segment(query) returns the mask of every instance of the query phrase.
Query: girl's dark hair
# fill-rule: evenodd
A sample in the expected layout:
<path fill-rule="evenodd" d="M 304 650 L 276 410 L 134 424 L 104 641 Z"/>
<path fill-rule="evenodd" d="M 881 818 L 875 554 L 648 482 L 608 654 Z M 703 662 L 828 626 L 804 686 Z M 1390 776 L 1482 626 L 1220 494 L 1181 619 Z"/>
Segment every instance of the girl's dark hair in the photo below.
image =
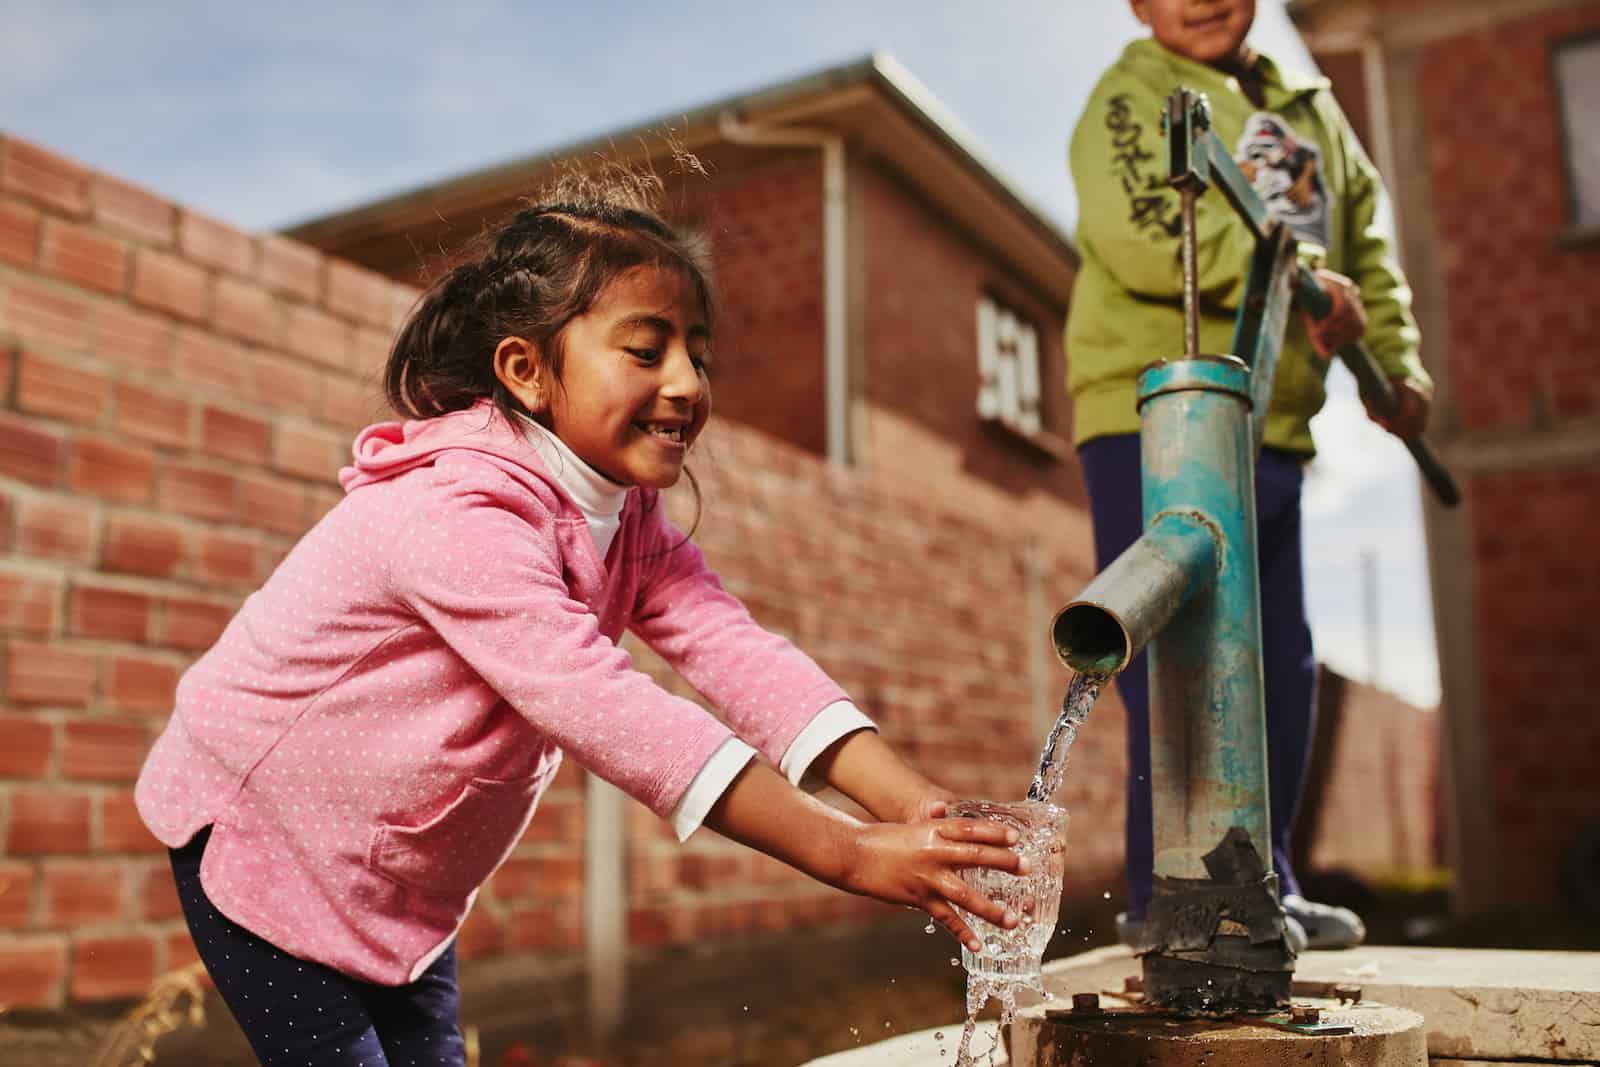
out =
<path fill-rule="evenodd" d="M 545 201 L 522 209 L 479 239 L 478 244 L 424 292 L 395 339 L 384 370 L 384 386 L 389 405 L 406 418 L 428 418 L 467 408 L 489 397 L 508 420 L 531 415 L 500 382 L 494 372 L 492 356 L 503 337 L 520 336 L 534 343 L 553 380 L 561 381 L 563 331 L 572 320 L 588 311 L 608 284 L 630 269 L 651 265 L 680 271 L 694 285 L 708 328 L 715 310 L 706 253 L 697 238 L 675 232 L 652 208 L 649 190 L 661 188 L 654 176 L 612 172 L 608 184 L 570 176 Z M 685 540 L 698 528 L 702 502 L 697 479 L 684 469 L 695 499 L 695 516 Z"/>
<path fill-rule="evenodd" d="M 491 359 L 500 340 L 517 335 L 535 343 L 553 379 L 561 380 L 563 330 L 575 318 L 585 313 L 609 283 L 633 267 L 656 266 L 680 270 L 693 284 L 709 326 L 714 309 L 705 252 L 694 239 L 678 234 L 643 201 L 637 189 L 619 185 L 524 208 L 481 239 L 479 246 L 432 284 L 415 306 L 395 340 L 385 368 L 385 392 L 391 407 L 407 418 L 428 418 L 469 407 L 481 399 L 490 397 L 507 417 L 527 413 L 496 378 Z"/>

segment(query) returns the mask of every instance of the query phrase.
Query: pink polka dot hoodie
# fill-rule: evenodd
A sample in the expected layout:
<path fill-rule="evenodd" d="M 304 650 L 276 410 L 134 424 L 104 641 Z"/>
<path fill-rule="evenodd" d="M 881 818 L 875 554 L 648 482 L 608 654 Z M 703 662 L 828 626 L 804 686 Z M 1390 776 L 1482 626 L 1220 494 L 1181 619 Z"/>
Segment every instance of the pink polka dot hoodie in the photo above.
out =
<path fill-rule="evenodd" d="M 775 764 L 813 715 L 845 694 L 806 655 L 756 625 L 664 513 L 655 491 L 630 491 L 614 541 L 602 561 L 580 512 L 546 471 L 531 444 L 486 401 L 470 409 L 427 420 L 376 424 L 360 434 L 340 479 L 347 495 L 298 544 L 179 683 L 174 712 L 145 764 L 136 788 L 137 808 L 154 835 L 173 848 L 213 824 L 200 875 L 209 898 L 225 915 L 290 953 L 379 984 L 401 984 L 426 967 L 458 929 L 479 888 L 517 843 L 565 753 L 665 817 L 731 729 Z M 728 725 L 637 672 L 615 642 L 630 627 L 718 709 Z"/>

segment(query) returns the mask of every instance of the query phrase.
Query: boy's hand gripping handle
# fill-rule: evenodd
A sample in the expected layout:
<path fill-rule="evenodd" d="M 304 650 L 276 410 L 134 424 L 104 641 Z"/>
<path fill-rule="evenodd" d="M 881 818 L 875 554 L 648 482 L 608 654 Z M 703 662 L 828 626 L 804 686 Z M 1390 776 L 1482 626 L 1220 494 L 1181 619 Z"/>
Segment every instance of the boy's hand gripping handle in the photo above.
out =
<path fill-rule="evenodd" d="M 1398 401 L 1394 389 L 1364 345 L 1359 342 L 1339 349 L 1337 353 L 1356 379 L 1361 395 L 1375 412 L 1386 417 L 1395 413 Z M 1460 493 L 1454 478 L 1421 436 L 1401 436 L 1402 440 L 1418 465 L 1424 479 L 1444 506 L 1453 507 L 1459 503 Z M 1332 301 L 1323 291 L 1309 268 L 1301 264 L 1295 278 L 1296 297 L 1315 320 L 1322 318 L 1331 311 Z"/>

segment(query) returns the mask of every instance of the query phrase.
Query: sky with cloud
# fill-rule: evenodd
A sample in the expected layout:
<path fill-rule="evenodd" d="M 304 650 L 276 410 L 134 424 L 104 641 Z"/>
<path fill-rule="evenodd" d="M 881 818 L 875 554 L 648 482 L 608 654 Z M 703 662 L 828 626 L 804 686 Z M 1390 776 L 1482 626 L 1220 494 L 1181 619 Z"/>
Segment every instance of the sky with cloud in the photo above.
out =
<path fill-rule="evenodd" d="M 0 127 L 248 230 L 274 229 L 415 186 L 673 115 L 707 103 L 881 51 L 889 52 L 965 126 L 988 160 L 1028 199 L 1070 233 L 1077 211 L 1065 170 L 1065 140 L 1097 75 L 1139 30 L 1123 0 L 816 0 L 803 4 L 742 0 L 683 0 L 678 4 L 464 0 L 445 5 L 281 1 L 269 4 L 7 0 L 0 42 Z M 1329 406 L 1315 423 L 1322 450 L 1309 475 L 1306 503 L 1309 598 L 1320 655 L 1352 678 L 1369 678 L 1369 617 L 1379 624 L 1378 683 L 1417 704 L 1437 702 L 1438 684 L 1417 484 L 1404 449 L 1366 421 L 1348 378 L 1336 371 Z M 1278 0 L 1261 0 L 1253 42 L 1283 61 L 1306 69 L 1310 63 Z M 1362 578 L 1363 555 L 1375 557 L 1377 599 L 1368 604 Z"/>

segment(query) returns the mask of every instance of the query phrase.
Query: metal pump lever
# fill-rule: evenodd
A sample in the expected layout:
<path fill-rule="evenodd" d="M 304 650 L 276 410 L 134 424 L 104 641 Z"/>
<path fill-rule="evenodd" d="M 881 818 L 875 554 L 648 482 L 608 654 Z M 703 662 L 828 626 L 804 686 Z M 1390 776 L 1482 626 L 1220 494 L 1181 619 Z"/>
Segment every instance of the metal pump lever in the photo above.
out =
<path fill-rule="evenodd" d="M 1249 363 L 1256 378 L 1252 391 L 1257 403 L 1255 417 L 1258 446 L 1290 299 L 1296 300 L 1317 320 L 1331 311 L 1331 302 L 1311 271 L 1293 254 L 1295 242 L 1281 222 L 1275 220 L 1229 153 L 1211 131 L 1209 105 L 1204 95 L 1180 88 L 1169 96 L 1163 124 L 1168 143 L 1169 180 L 1181 196 L 1186 355 L 1197 355 L 1199 299 L 1194 200 L 1214 182 L 1256 239 L 1257 251 L 1236 323 L 1235 354 Z M 1379 416 L 1393 416 L 1398 402 L 1394 389 L 1364 345 L 1357 343 L 1341 348 L 1337 354 L 1354 376 L 1363 399 Z M 1445 507 L 1459 504 L 1460 491 L 1453 477 L 1422 436 L 1401 436 L 1430 488 Z"/>
<path fill-rule="evenodd" d="M 1364 345 L 1358 342 L 1339 349 L 1337 354 L 1354 376 L 1361 396 L 1374 411 L 1384 417 L 1392 416 L 1398 408 L 1398 399 L 1393 386 Z M 1453 477 L 1425 439 L 1417 434 L 1399 437 L 1412 455 L 1424 479 L 1444 506 L 1454 507 L 1460 502 L 1460 491 Z M 1294 281 L 1296 297 L 1314 318 L 1319 319 L 1331 310 L 1331 300 L 1321 288 L 1310 270 L 1301 264 Z"/>

